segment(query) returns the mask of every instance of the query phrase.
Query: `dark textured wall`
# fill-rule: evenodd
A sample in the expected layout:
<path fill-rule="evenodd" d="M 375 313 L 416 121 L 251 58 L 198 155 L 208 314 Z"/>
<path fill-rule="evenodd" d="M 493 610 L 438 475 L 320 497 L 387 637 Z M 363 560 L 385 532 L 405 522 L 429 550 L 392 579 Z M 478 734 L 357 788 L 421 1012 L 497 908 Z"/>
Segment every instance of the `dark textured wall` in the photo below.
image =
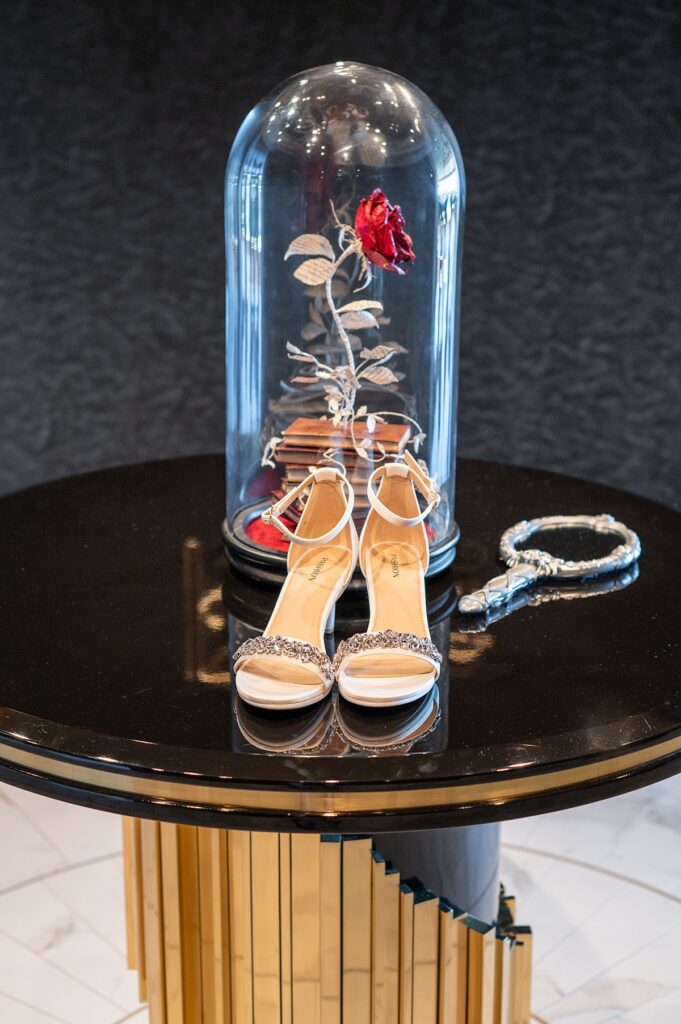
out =
<path fill-rule="evenodd" d="M 6 2 L 0 10 L 0 489 L 120 461 L 219 449 L 223 433 L 223 285 L 222 176 L 230 142 L 243 115 L 268 87 L 301 68 L 347 57 L 392 68 L 427 90 L 453 123 L 463 152 L 470 187 L 462 290 L 461 453 L 554 468 L 619 484 L 671 503 L 680 503 L 679 380 L 681 317 L 681 4 L 633 2 L 364 4 L 47 2 Z"/>

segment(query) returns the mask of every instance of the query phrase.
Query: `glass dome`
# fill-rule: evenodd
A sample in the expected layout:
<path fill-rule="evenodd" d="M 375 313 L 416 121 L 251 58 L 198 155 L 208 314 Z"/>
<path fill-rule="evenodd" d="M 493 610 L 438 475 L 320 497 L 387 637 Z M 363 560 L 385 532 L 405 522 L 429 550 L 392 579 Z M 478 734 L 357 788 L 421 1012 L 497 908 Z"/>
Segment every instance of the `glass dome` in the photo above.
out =
<path fill-rule="evenodd" d="M 460 150 L 448 122 L 423 91 L 391 72 L 348 61 L 304 71 L 277 87 L 248 114 L 235 139 L 227 166 L 225 206 L 226 256 L 227 502 L 223 533 L 229 558 L 243 569 L 263 578 L 285 571 L 285 541 L 275 529 L 260 522 L 260 513 L 303 479 L 311 465 L 328 461 L 343 466 L 356 491 L 355 512 L 358 529 L 367 510 L 366 483 L 371 470 L 385 460 L 400 458 L 406 449 L 425 462 L 443 497 L 428 523 L 432 573 L 452 562 L 458 533 L 454 515 L 459 294 L 465 186 Z M 301 511 L 295 502 L 286 513 L 294 525 Z"/>

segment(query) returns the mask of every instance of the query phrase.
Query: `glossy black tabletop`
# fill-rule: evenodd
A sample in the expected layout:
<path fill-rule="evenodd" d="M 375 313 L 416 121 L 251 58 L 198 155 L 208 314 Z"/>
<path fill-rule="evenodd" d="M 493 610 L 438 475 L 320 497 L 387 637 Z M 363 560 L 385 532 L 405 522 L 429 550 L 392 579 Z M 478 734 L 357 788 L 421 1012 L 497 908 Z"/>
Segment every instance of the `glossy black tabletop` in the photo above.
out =
<path fill-rule="evenodd" d="M 554 809 L 622 792 L 681 770 L 681 645 L 678 556 L 681 515 L 633 495 L 554 474 L 462 459 L 458 472 L 457 516 L 462 536 L 453 568 L 427 583 L 432 636 L 446 656 L 437 691 L 414 707 L 385 712 L 356 709 L 335 697 L 314 709 L 281 716 L 242 706 L 230 684 L 230 654 L 238 643 L 264 628 L 277 591 L 240 576 L 226 565 L 219 536 L 224 503 L 223 460 L 216 455 L 123 467 L 57 481 L 0 500 L 0 777 L 11 783 L 82 804 L 143 816 L 231 827 L 358 832 L 379 832 L 480 822 Z M 564 587 L 545 584 L 496 621 L 467 619 L 455 610 L 456 594 L 476 587 L 500 570 L 495 555 L 501 530 L 521 519 L 554 512 L 611 513 L 639 533 L 644 550 L 639 565 L 617 577 Z M 346 594 L 338 608 L 337 637 L 365 628 L 367 609 L 362 595 Z"/>

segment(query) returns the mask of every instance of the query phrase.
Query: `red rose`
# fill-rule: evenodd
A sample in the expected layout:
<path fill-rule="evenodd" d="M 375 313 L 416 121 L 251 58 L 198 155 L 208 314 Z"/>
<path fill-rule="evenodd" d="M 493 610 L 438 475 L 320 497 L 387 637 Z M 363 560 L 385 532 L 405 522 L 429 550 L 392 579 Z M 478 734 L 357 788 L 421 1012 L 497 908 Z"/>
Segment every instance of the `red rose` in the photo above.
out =
<path fill-rule="evenodd" d="M 364 254 L 370 262 L 386 270 L 394 271 L 401 274 L 406 272 L 397 265 L 403 262 L 414 262 L 415 256 L 412 247 L 412 239 L 404 230 L 405 221 L 399 206 L 392 206 L 381 189 L 375 188 L 371 195 L 360 201 L 355 218 L 355 230 L 361 242 Z"/>

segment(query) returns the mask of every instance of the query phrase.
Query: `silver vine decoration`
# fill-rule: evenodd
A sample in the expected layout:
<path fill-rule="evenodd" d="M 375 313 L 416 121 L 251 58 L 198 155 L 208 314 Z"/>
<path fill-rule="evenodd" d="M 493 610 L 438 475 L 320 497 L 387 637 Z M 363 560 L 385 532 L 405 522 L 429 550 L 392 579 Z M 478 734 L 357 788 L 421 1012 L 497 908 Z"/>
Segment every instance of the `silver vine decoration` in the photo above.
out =
<path fill-rule="evenodd" d="M 417 454 L 426 436 L 416 419 L 406 413 L 390 410 L 369 410 L 366 404 L 357 406 L 357 394 L 367 384 L 390 391 L 405 375 L 387 364 L 408 350 L 394 340 L 367 347 L 356 333 L 391 323 L 378 299 L 361 298 L 336 305 L 338 299 L 347 297 L 354 282 L 364 282 L 354 289 L 355 293 L 362 291 L 372 282 L 372 270 L 355 227 L 340 220 L 332 203 L 333 222 L 338 231 L 338 255 L 329 239 L 322 234 L 308 233 L 297 236 L 288 247 L 284 259 L 294 256 L 307 257 L 294 269 L 293 276 L 306 286 L 310 297 L 309 320 L 301 331 L 301 339 L 311 346 L 306 350 L 287 340 L 286 347 L 288 357 L 306 368 L 290 380 L 293 385 L 322 387 L 328 415 L 320 417 L 332 420 L 334 426 L 348 426 L 354 449 L 360 459 L 369 460 L 369 448 L 379 452 L 378 464 L 389 457 L 380 442 L 372 438 L 377 425 L 395 417 L 413 427 L 409 443 Z M 275 466 L 274 458 L 282 437 L 272 436 L 266 444 L 262 459 L 263 465 Z M 328 352 L 342 352 L 344 362 L 334 365 L 328 360 Z M 328 461 L 340 461 L 339 452 L 331 447 L 323 455 Z M 356 434 L 356 423 L 365 421 L 366 434 L 360 441 Z M 343 265 L 351 256 L 355 257 L 355 267 L 350 275 Z M 324 337 L 328 343 L 325 347 L 317 343 Z"/>

